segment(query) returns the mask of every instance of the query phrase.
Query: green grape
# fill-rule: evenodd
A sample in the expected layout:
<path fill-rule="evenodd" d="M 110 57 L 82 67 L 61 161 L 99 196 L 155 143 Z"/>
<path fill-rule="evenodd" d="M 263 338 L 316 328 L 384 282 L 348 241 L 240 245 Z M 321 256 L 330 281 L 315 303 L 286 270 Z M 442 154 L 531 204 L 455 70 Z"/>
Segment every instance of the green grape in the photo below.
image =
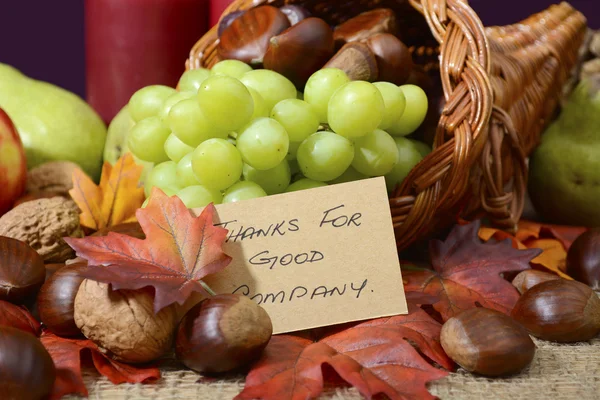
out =
<path fill-rule="evenodd" d="M 234 78 L 239 79 L 247 72 L 252 71 L 251 67 L 243 62 L 238 60 L 224 60 L 217 63 L 212 67 L 211 71 L 211 75 L 222 75 L 229 76 Z"/>
<path fill-rule="evenodd" d="M 362 174 L 354 169 L 351 165 L 342 175 L 337 178 L 333 180 L 328 182 L 330 184 L 335 184 L 351 182 L 369 178 L 367 175 Z"/>
<path fill-rule="evenodd" d="M 292 82 L 282 75 L 274 71 L 263 69 L 259 69 L 245 73 L 240 80 L 243 84 L 256 90 L 264 99 L 269 113 L 277 103 L 285 99 L 292 98 L 296 98 L 296 89 Z"/>
<path fill-rule="evenodd" d="M 383 130 L 377 129 L 355 141 L 354 158 L 352 165 L 358 172 L 368 176 L 382 176 L 391 171 L 394 166 L 398 161 L 398 152 L 393 138 Z"/>
<path fill-rule="evenodd" d="M 181 77 L 179 81 L 178 86 L 179 90 L 184 91 L 189 91 L 197 93 L 200 86 L 204 80 L 208 78 L 211 74 L 210 70 L 202 68 L 187 70 Z"/>
<path fill-rule="evenodd" d="M 262 117 L 269 117 L 269 111 L 267 107 L 266 103 L 263 97 L 254 89 L 248 86 L 247 88 L 251 95 L 253 100 L 254 106 L 254 110 L 252 115 L 251 120 Z"/>
<path fill-rule="evenodd" d="M 403 91 L 397 86 L 388 82 L 377 82 L 373 84 L 376 86 L 383 98 L 385 107 L 384 116 L 382 121 L 379 126 L 379 129 L 386 130 L 392 127 L 392 126 L 400 117 L 403 113 L 406 105 L 406 100 Z"/>
<path fill-rule="evenodd" d="M 302 142 L 297 153 L 297 160 L 303 174 L 308 178 L 319 181 L 330 181 L 340 176 L 351 165 L 354 155 L 354 147 L 351 141 L 343 137 L 332 132 L 324 131 L 315 133 Z"/>
<path fill-rule="evenodd" d="M 285 159 L 277 166 L 271 169 L 265 170 L 258 170 L 247 164 L 244 164 L 243 171 L 243 176 L 246 181 L 251 181 L 256 183 L 262 187 L 268 195 L 272 195 L 282 193 L 289 186 L 291 178 L 291 171 L 288 163 Z"/>
<path fill-rule="evenodd" d="M 286 189 L 286 193 L 315 188 L 327 186 L 327 183 L 313 180 L 307 178 L 303 178 L 293 183 Z"/>
<path fill-rule="evenodd" d="M 200 185 L 186 187 L 177 192 L 176 195 L 185 205 L 188 209 L 204 207 L 211 203 L 218 204 L 222 203 L 223 197 L 220 191 L 208 188 Z"/>
<path fill-rule="evenodd" d="M 373 84 L 363 81 L 352 81 L 339 88 L 332 96 L 328 105 L 328 119 L 329 125 L 333 131 L 343 136 L 351 139 L 361 137 L 374 130 L 378 127 L 383 119 L 385 108 L 383 98 L 378 89 Z"/>
<path fill-rule="evenodd" d="M 317 131 L 319 127 L 319 120 L 311 105 L 302 100 L 294 99 L 285 99 L 275 105 L 271 112 L 271 117 L 280 123 L 286 130 L 290 141 L 297 142 L 301 142 L 309 136 Z"/>
<path fill-rule="evenodd" d="M 417 85 L 406 85 L 400 86 L 404 94 L 406 101 L 406 106 L 404 111 L 398 120 L 396 120 L 389 131 L 389 133 L 395 136 L 406 136 L 418 129 L 425 119 L 428 108 L 428 101 L 426 93 Z"/>
<path fill-rule="evenodd" d="M 258 118 L 250 123 L 237 137 L 237 148 L 241 154 L 244 162 L 259 170 L 267 170 L 275 167 L 284 160 L 287 154 L 289 146 L 289 141 L 287 133 L 280 123 L 270 118 Z"/>
<path fill-rule="evenodd" d="M 183 100 L 189 99 L 194 97 L 196 95 L 192 92 L 187 91 L 185 92 L 178 92 L 172 95 L 166 99 L 158 115 L 162 120 L 166 120 L 172 107 L 178 103 Z"/>
<path fill-rule="evenodd" d="M 171 133 L 165 142 L 164 147 L 166 153 L 171 160 L 177 163 L 186 155 L 192 152 L 194 148 L 182 142 L 178 137 Z"/>
<path fill-rule="evenodd" d="M 289 142 L 288 153 L 286 157 L 287 161 L 296 160 L 297 156 L 297 152 L 299 147 L 302 142 Z"/>
<path fill-rule="evenodd" d="M 306 84 L 303 99 L 313 107 L 321 123 L 328 123 L 328 107 L 329 101 L 334 92 L 339 88 L 350 81 L 350 80 L 344 71 L 334 68 L 326 68 L 318 71 L 311 75 Z"/>
<path fill-rule="evenodd" d="M 135 156 L 144 161 L 159 163 L 169 159 L 165 151 L 165 143 L 171 132 L 169 128 L 164 124 L 158 116 L 154 116 L 141 120 L 132 127 L 128 135 L 127 143 L 130 150 Z"/>
<path fill-rule="evenodd" d="M 176 170 L 178 186 L 184 187 L 191 186 L 199 185 L 199 182 L 195 175 L 193 171 L 192 164 L 193 152 L 184 156 L 177 164 Z"/>
<path fill-rule="evenodd" d="M 176 90 L 170 87 L 159 85 L 151 85 L 143 88 L 134 93 L 129 102 L 128 110 L 135 123 L 144 119 L 158 115 L 165 101 L 172 95 L 176 93 Z"/>
<path fill-rule="evenodd" d="M 230 143 L 224 139 L 208 139 L 200 144 L 193 152 L 192 161 L 192 168 L 200 184 L 212 189 L 223 190 L 237 182 L 241 176 L 243 165 L 242 159 L 238 150 Z"/>
<path fill-rule="evenodd" d="M 252 97 L 250 93 L 244 85 L 238 80 L 229 76 L 219 75 L 214 75 L 205 80 L 202 84 L 198 92 L 198 101 L 203 112 L 207 119 L 217 128 L 223 131 L 234 131 L 246 125 L 250 120 L 252 116 L 254 108 Z"/>
<path fill-rule="evenodd" d="M 195 147 L 204 141 L 211 138 L 226 138 L 228 133 L 227 131 L 217 129 L 207 118 L 205 114 L 202 110 L 196 99 L 187 99 L 180 102 L 173 106 L 169 114 L 167 119 L 169 126 L 174 134 L 183 142 L 188 145 Z"/>
<path fill-rule="evenodd" d="M 227 189 L 224 193 L 223 199 L 223 203 L 231 203 L 255 198 L 264 197 L 268 195 L 257 183 L 249 181 L 239 181 Z"/>
<path fill-rule="evenodd" d="M 396 137 L 394 138 L 398 153 L 399 161 L 390 172 L 385 175 L 386 185 L 388 192 L 392 192 L 396 186 L 402 183 L 413 167 L 421 161 L 423 157 L 414 145 L 409 139 L 402 137 Z"/>
<path fill-rule="evenodd" d="M 432 150 L 431 147 L 427 144 L 423 142 L 413 139 L 409 139 L 414 146 L 424 159 Z"/>
<path fill-rule="evenodd" d="M 145 183 L 144 190 L 147 197 L 151 194 L 152 187 L 157 187 L 167 193 L 167 191 L 173 194 L 182 188 L 179 184 L 176 171 L 177 165 L 174 161 L 167 161 L 162 163 L 155 165 L 150 172 Z"/>

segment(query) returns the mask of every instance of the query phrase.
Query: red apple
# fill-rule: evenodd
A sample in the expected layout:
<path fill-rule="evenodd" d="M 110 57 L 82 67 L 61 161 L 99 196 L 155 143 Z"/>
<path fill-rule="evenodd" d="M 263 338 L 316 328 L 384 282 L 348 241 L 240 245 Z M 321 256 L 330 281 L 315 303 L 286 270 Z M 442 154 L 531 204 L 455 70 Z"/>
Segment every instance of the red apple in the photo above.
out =
<path fill-rule="evenodd" d="M 11 208 L 16 200 L 21 196 L 25 189 L 26 177 L 27 171 L 25 155 L 21 140 L 13 123 L 5 111 L 0 108 L 0 208 L 0 216 Z"/>

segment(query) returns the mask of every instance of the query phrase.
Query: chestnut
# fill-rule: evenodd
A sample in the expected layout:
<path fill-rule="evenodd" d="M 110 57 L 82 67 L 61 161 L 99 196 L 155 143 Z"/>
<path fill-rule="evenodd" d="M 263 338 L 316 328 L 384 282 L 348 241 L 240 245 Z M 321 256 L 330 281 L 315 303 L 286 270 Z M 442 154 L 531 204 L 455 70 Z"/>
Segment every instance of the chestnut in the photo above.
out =
<path fill-rule="evenodd" d="M 220 37 L 225 29 L 229 27 L 234 20 L 244 14 L 245 11 L 239 10 L 238 11 L 234 11 L 224 16 L 223 17 L 220 21 L 218 25 L 217 35 Z"/>
<path fill-rule="evenodd" d="M 11 327 L 0 327 L 0 391 L 3 400 L 36 400 L 47 398 L 53 387 L 56 375 L 56 371 L 52 358 L 39 340 L 33 335 Z"/>
<path fill-rule="evenodd" d="M 266 5 L 250 9 L 240 16 L 234 19 L 228 27 L 224 29 L 221 35 L 217 49 L 220 59 L 236 59 L 255 66 L 262 66 L 263 59 L 272 37 L 277 35 L 290 27 L 290 23 L 285 14 L 275 7 Z"/>
<path fill-rule="evenodd" d="M 577 237 L 570 247 L 567 254 L 566 273 L 577 281 L 587 284 L 594 290 L 600 290 L 600 228 L 596 228 L 587 231 Z"/>
<path fill-rule="evenodd" d="M 381 33 L 388 33 L 395 34 L 397 30 L 396 16 L 393 10 L 385 8 L 379 8 L 364 12 L 338 25 L 334 32 L 334 38 L 336 46 L 340 47 L 349 42 L 359 41 L 363 41 L 376 34 Z"/>
<path fill-rule="evenodd" d="M 544 340 L 567 343 L 590 340 L 600 333 L 600 300 L 595 292 L 589 287 L 579 282 L 560 279 L 544 282 L 536 285 L 524 293 L 517 302 L 511 314 L 514 319 L 519 322 L 534 336 Z"/>
<path fill-rule="evenodd" d="M 306 19 L 287 29 L 277 36 L 270 39 L 270 43 L 264 57 L 263 63 L 265 68 L 279 73 L 290 79 L 299 90 L 303 90 L 305 83 L 312 74 L 321 68 L 334 53 L 333 32 L 327 23 L 323 19 L 311 17 Z"/>
<path fill-rule="evenodd" d="M 327 63 L 323 68 L 336 68 L 344 71 L 350 80 L 362 80 L 372 82 L 376 81 L 379 75 L 376 57 L 365 43 L 357 42 L 352 42 L 344 45 Z"/>
<path fill-rule="evenodd" d="M 211 297 L 204 300 L 189 310 L 183 318 L 177 331 L 176 342 L 176 354 L 178 359 L 189 368 L 202 373 L 222 373 L 238 369 L 259 358 L 270 339 L 272 334 L 272 324 L 270 318 L 264 309 L 248 298 L 244 296 L 232 294 L 225 294 Z"/>
<path fill-rule="evenodd" d="M 27 243 L 11 238 L 0 236 L 0 299 L 19 304 L 34 298 L 44 281 L 46 273 L 42 257 L 31 247 Z"/>
<path fill-rule="evenodd" d="M 310 12 L 306 8 L 296 5 L 290 4 L 286 4 L 279 8 L 286 16 L 290 22 L 291 25 L 293 26 L 305 19 L 311 16 Z"/>
<path fill-rule="evenodd" d="M 522 294 L 537 284 L 551 280 L 561 279 L 558 275 L 536 270 L 530 269 L 520 272 L 512 281 L 513 286 Z"/>
<path fill-rule="evenodd" d="M 468 371 L 491 377 L 511 375 L 519 372 L 530 364 L 535 354 L 535 346 L 526 329 L 508 316 L 498 311 L 484 308 L 475 308 L 463 312 L 447 321 L 442 327 L 440 339 L 443 349 L 455 362 Z"/>
<path fill-rule="evenodd" d="M 379 80 L 390 82 L 398 85 L 402 85 L 406 83 L 410 76 L 413 68 L 413 63 L 412 56 L 407 46 L 392 34 L 386 33 L 381 33 L 370 37 L 365 42 L 376 57 L 379 73 Z"/>
<path fill-rule="evenodd" d="M 48 329 L 58 336 L 72 337 L 81 335 L 81 331 L 76 325 L 74 319 L 74 304 L 76 296 L 80 286 L 84 279 L 79 273 L 80 267 L 87 265 L 84 263 L 75 263 L 60 269 L 51 276 L 42 286 L 39 293 L 37 303 L 39 316 L 41 320 Z"/>

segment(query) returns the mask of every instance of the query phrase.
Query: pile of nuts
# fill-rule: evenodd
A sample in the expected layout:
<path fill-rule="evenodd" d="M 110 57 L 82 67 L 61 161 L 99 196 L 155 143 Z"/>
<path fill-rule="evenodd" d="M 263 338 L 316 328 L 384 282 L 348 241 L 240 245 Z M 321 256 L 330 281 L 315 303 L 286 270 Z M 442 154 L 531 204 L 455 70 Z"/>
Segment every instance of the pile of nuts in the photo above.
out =
<path fill-rule="evenodd" d="M 365 12 L 333 28 L 322 19 L 310 16 L 309 10 L 296 5 L 286 5 L 280 8 L 264 5 L 245 11 L 235 11 L 222 19 L 218 28 L 219 42 L 217 50 L 220 59 L 233 59 L 242 61 L 254 67 L 261 67 L 278 72 L 292 81 L 301 92 L 307 80 L 313 73 L 322 68 L 338 68 L 344 70 L 351 80 L 385 81 L 400 85 L 405 84 L 409 79 L 414 66 L 409 48 L 397 37 L 397 23 L 395 14 L 391 9 L 380 8 Z"/>

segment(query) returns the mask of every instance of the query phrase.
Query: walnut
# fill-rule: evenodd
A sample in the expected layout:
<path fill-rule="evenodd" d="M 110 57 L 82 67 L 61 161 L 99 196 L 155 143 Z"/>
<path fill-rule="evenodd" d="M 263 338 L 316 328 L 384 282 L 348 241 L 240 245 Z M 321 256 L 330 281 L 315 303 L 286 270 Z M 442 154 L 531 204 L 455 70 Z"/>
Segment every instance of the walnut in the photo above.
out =
<path fill-rule="evenodd" d="M 26 242 L 40 254 L 46 263 L 60 263 L 74 257 L 74 252 L 62 238 L 67 237 L 84 237 L 79 222 L 79 209 L 73 201 L 60 197 L 55 197 L 48 199 L 39 199 L 23 203 L 11 210 L 0 218 L 0 236 L 6 236 Z"/>
<path fill-rule="evenodd" d="M 75 299 L 74 312 L 75 323 L 86 337 L 94 342 L 102 349 L 106 351 L 116 359 L 131 363 L 144 363 L 158 358 L 170 349 L 176 325 L 176 314 L 173 307 L 165 308 L 155 315 L 153 309 L 154 298 L 150 291 L 144 290 L 123 290 L 113 291 L 109 285 L 86 279 L 81 285 Z"/>
<path fill-rule="evenodd" d="M 27 176 L 27 193 L 44 192 L 51 192 L 62 195 L 68 194 L 68 191 L 73 188 L 72 175 L 74 170 L 80 168 L 77 164 L 67 161 L 53 161 L 42 164 L 30 170 Z"/>

